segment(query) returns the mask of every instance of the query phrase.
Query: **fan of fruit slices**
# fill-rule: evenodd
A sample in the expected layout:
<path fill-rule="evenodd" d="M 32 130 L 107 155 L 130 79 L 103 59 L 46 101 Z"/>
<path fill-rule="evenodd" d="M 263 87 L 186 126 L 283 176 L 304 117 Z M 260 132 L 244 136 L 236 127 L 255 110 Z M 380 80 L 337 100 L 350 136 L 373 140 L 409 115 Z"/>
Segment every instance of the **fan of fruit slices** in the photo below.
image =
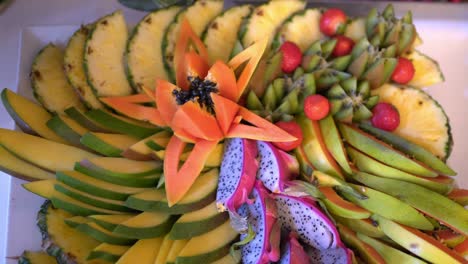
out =
<path fill-rule="evenodd" d="M 37 221 L 43 240 L 43 252 L 24 251 L 19 263 L 274 263 L 465 263 L 468 255 L 468 214 L 466 210 L 468 191 L 454 187 L 455 172 L 446 164 L 453 143 L 448 119 L 441 106 L 422 89 L 445 80 L 437 63 L 416 49 L 421 42 L 409 12 L 401 18 L 396 17 L 391 5 L 381 11 L 372 9 L 366 17 L 347 17 L 343 10 L 307 8 L 304 1 L 276 0 L 256 6 L 242 5 L 223 10 L 223 1 L 200 0 L 187 7 L 174 6 L 147 14 L 129 34 L 125 20 L 120 10 L 78 29 L 70 38 L 64 51 L 52 43 L 44 47 L 35 58 L 31 72 L 31 85 L 38 104 L 4 88 L 1 95 L 3 104 L 22 132 L 0 129 L 0 170 L 30 182 L 23 184 L 25 189 L 46 199 L 38 213 Z"/>

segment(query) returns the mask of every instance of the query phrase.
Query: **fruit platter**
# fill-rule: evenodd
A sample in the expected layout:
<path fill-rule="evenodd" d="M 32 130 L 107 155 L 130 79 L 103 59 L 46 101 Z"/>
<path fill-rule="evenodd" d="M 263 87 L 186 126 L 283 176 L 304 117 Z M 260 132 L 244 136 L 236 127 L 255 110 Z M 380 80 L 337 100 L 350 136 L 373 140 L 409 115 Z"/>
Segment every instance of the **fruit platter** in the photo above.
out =
<path fill-rule="evenodd" d="M 187 6 L 173 6 L 146 13 L 134 27 L 129 26 L 121 10 L 117 10 L 73 29 L 64 43 L 49 43 L 37 49 L 28 72 L 31 98 L 6 87 L 0 92 L 2 104 L 19 129 L 15 130 L 0 128 L 0 170 L 21 180 L 23 190 L 44 199 L 37 205 L 36 232 L 18 240 L 26 240 L 33 236 L 42 241 L 42 250 L 25 248 L 17 263 L 41 264 L 58 263 L 121 264 L 294 263 L 467 263 L 468 255 L 468 191 L 456 184 L 457 173 L 449 164 L 453 143 L 449 118 L 440 104 L 427 92 L 427 88 L 444 82 L 443 70 L 431 56 L 418 50 L 422 42 L 410 10 L 400 18 L 391 5 L 381 10 L 371 8 L 365 16 L 353 17 L 336 8 L 307 8 L 306 2 L 297 0 L 274 0 L 253 6 L 246 4 L 226 8 L 221 0 L 198 0 Z"/>

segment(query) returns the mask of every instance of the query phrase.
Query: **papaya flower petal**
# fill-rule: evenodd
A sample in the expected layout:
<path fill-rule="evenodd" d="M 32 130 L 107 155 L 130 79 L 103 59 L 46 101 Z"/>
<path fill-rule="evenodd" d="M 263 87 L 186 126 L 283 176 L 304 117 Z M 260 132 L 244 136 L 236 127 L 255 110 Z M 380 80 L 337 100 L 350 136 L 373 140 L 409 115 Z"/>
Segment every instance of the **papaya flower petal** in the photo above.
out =
<path fill-rule="evenodd" d="M 239 96 L 237 86 L 236 78 L 233 70 L 227 65 L 221 61 L 216 61 L 214 65 L 210 68 L 207 75 L 205 79 L 213 82 L 217 84 L 217 88 L 220 95 L 232 101 L 236 101 Z"/>
<path fill-rule="evenodd" d="M 173 96 L 173 92 L 177 87 L 169 82 L 161 79 L 156 80 L 155 96 L 156 106 L 161 115 L 161 117 L 167 125 L 171 124 L 173 117 L 179 106 L 177 104 L 175 97 Z"/>

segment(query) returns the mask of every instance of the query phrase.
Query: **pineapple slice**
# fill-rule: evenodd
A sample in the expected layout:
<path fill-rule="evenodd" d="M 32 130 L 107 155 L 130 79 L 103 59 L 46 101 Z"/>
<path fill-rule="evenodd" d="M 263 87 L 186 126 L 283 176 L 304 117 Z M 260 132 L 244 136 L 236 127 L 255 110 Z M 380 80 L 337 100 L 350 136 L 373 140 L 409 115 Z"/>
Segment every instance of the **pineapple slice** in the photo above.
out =
<path fill-rule="evenodd" d="M 200 36 L 210 21 L 220 14 L 222 11 L 224 2 L 221 0 L 199 0 L 192 5 L 180 11 L 174 19 L 172 23 L 167 27 L 163 37 L 162 48 L 164 66 L 168 76 L 171 81 L 175 80 L 174 64 L 173 62 L 175 45 L 179 36 L 180 26 L 184 18 L 188 19 L 195 33 Z"/>
<path fill-rule="evenodd" d="M 434 60 L 426 55 L 416 50 L 415 50 L 405 54 L 402 56 L 412 61 L 415 69 L 415 74 L 412 80 L 408 84 L 408 85 L 419 88 L 422 88 L 444 82 L 444 76 L 440 68 L 438 63 Z"/>
<path fill-rule="evenodd" d="M 30 76 L 31 78 L 31 85 L 33 89 L 35 98 L 50 112 L 54 113 L 63 114 L 65 109 L 73 106 L 84 110 L 84 106 L 81 102 L 78 96 L 68 82 L 63 70 L 63 51 L 52 43 L 50 43 L 40 51 L 34 60 Z"/>
<path fill-rule="evenodd" d="M 217 17 L 207 26 L 203 35 L 203 39 L 208 51 L 210 61 L 210 65 L 219 60 L 226 62 L 229 60 L 230 54 L 233 49 L 237 39 L 237 33 L 244 18 L 248 16 L 252 11 L 252 7 L 249 5 L 241 5 L 229 9 Z"/>
<path fill-rule="evenodd" d="M 305 10 L 294 15 L 283 24 L 280 28 L 277 33 L 273 44 L 274 48 L 272 49 L 278 48 L 283 42 L 288 41 L 293 42 L 298 45 L 303 52 L 314 42 L 323 38 L 323 35 L 320 30 L 319 25 L 321 14 L 320 10 L 314 8 Z"/>
<path fill-rule="evenodd" d="M 387 84 L 371 92 L 380 97 L 380 101 L 390 103 L 398 109 L 400 117 L 400 124 L 394 133 L 423 147 L 441 159 L 446 160 L 449 156 L 452 149 L 453 141 L 448 117 L 439 103 L 422 90 L 410 87 L 401 87 Z"/>
<path fill-rule="evenodd" d="M 271 1 L 255 8 L 250 17 L 247 21 L 239 37 L 244 48 L 245 48 L 262 39 L 268 36 L 270 43 L 272 41 L 278 27 L 289 17 L 296 12 L 304 9 L 306 2 L 298 0 L 277 0 L 275 1 Z"/>
<path fill-rule="evenodd" d="M 88 82 L 94 92 L 98 97 L 117 96 L 128 95 L 132 93 L 132 89 L 127 80 L 124 67 L 123 60 L 128 33 L 125 18 L 120 10 L 98 20 L 91 31 L 86 41 L 84 57 L 84 67 Z"/>
<path fill-rule="evenodd" d="M 86 77 L 83 66 L 84 56 L 84 49 L 86 40 L 91 26 L 83 26 L 76 31 L 70 39 L 65 50 L 64 61 L 64 68 L 66 76 L 68 80 L 71 85 L 79 95 L 88 108 L 95 109 L 102 108 L 103 104 L 97 98 L 90 87 L 87 82 Z"/>
<path fill-rule="evenodd" d="M 169 79 L 163 65 L 163 59 L 161 49 L 161 44 L 165 30 L 180 10 L 179 5 L 168 8 L 155 11 L 149 14 L 142 19 L 135 28 L 127 44 L 126 58 L 127 74 L 129 82 L 136 91 L 141 91 L 143 87 L 153 88 L 155 84 L 155 79 Z"/>

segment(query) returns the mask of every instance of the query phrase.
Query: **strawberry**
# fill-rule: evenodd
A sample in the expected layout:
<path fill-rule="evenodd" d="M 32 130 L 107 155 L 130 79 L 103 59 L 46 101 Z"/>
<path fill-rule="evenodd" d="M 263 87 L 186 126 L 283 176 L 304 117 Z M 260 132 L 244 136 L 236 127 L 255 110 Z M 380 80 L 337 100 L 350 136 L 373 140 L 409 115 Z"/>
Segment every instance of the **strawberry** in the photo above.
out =
<path fill-rule="evenodd" d="M 400 119 L 398 110 L 391 104 L 387 103 L 383 103 L 381 102 L 376 105 L 373 109 L 373 114 L 371 122 L 374 127 L 382 129 L 388 131 L 394 131 L 398 127 L 400 123 Z"/>
<path fill-rule="evenodd" d="M 289 41 L 285 41 L 281 46 L 280 49 L 283 55 L 282 57 L 281 66 L 282 71 L 286 73 L 291 73 L 301 64 L 302 60 L 302 53 L 300 49 L 295 43 Z"/>
<path fill-rule="evenodd" d="M 303 134 L 300 126 L 294 121 L 280 121 L 276 123 L 275 124 L 275 125 L 287 132 L 291 135 L 297 138 L 297 140 L 290 142 L 273 142 L 274 145 L 279 148 L 285 151 L 290 151 L 298 147 L 302 142 L 303 138 Z"/>
<path fill-rule="evenodd" d="M 405 84 L 409 82 L 413 78 L 415 73 L 415 69 L 413 63 L 409 60 L 405 58 L 400 57 L 393 73 L 392 74 L 391 79 L 395 82 L 401 84 Z"/>
<path fill-rule="evenodd" d="M 333 36 L 336 34 L 340 33 L 340 31 L 343 31 L 347 19 L 346 15 L 342 10 L 334 8 L 331 8 L 324 12 L 321 17 L 320 20 L 319 26 L 322 33 L 328 36 Z"/>
<path fill-rule="evenodd" d="M 338 35 L 334 37 L 337 41 L 337 42 L 334 49 L 332 53 L 333 56 L 336 57 L 344 56 L 350 54 L 355 44 L 353 40 L 345 36 L 341 35 Z"/>
<path fill-rule="evenodd" d="M 320 120 L 327 116 L 330 110 L 330 104 L 327 98 L 321 95 L 315 94 L 317 95 L 311 95 L 305 98 L 304 103 L 304 112 L 307 117 L 311 120 L 316 121 Z"/>

